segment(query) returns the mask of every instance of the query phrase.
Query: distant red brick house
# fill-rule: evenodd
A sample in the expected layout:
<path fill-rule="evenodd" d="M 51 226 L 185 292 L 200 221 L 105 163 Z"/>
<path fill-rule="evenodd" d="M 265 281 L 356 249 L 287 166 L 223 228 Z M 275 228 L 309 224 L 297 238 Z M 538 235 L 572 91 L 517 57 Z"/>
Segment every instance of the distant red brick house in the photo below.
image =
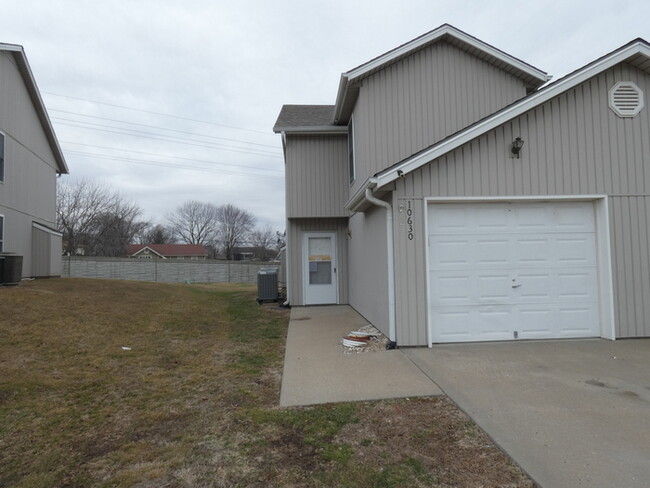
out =
<path fill-rule="evenodd" d="M 208 256 L 208 251 L 203 245 L 181 244 L 137 244 L 137 245 L 127 245 L 127 255 L 132 258 L 151 259 L 206 260 Z"/>

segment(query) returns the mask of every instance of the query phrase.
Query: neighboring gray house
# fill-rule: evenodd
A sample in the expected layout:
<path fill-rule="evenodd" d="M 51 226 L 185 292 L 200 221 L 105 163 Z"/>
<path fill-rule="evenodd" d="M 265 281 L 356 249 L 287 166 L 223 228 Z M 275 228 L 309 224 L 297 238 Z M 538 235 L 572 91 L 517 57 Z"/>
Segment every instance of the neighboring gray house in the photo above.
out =
<path fill-rule="evenodd" d="M 0 44 L 0 251 L 23 255 L 22 277 L 40 277 L 60 275 L 62 270 L 62 234 L 56 230 L 56 175 L 68 174 L 68 169 L 37 87 L 23 48 L 18 45 Z"/>
<path fill-rule="evenodd" d="M 650 91 L 650 45 L 638 39 L 554 82 L 538 69 L 447 24 L 341 75 L 335 106 L 284 106 L 273 130 L 282 134 L 286 168 L 288 294 L 291 305 L 349 304 L 402 347 L 445 342 L 592 337 L 608 338 L 650 336 L 650 181 L 650 113 L 643 100 Z"/>

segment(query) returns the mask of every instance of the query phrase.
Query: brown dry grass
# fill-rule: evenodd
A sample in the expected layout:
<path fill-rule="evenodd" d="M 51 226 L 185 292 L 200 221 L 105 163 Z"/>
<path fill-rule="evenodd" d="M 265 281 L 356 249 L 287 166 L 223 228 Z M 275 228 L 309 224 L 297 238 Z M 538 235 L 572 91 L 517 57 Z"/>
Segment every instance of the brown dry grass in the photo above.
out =
<path fill-rule="evenodd" d="M 89 280 L 42 280 L 0 290 L 0 487 L 116 487 L 343 486 L 378 487 L 417 486 L 528 487 L 534 484 L 448 399 L 436 398 L 331 405 L 294 409 L 277 409 L 279 387 L 288 312 L 255 304 L 255 289 L 241 285 L 181 285 Z"/>

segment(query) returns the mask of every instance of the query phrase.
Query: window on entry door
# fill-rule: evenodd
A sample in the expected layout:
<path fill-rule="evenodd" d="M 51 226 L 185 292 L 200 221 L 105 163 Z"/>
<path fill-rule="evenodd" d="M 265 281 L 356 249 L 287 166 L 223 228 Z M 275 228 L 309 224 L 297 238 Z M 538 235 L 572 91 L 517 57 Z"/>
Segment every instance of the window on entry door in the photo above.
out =
<path fill-rule="evenodd" d="M 309 276 L 309 284 L 332 284 L 332 239 L 329 237 L 308 237 L 308 244 Z"/>

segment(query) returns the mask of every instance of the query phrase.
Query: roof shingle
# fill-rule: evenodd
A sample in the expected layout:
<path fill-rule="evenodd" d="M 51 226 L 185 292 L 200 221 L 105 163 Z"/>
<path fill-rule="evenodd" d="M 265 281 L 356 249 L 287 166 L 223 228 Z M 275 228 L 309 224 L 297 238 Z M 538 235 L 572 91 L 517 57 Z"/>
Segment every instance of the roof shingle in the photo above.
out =
<path fill-rule="evenodd" d="M 273 128 L 274 132 L 278 132 L 285 128 L 308 127 L 317 127 L 332 126 L 334 107 L 333 105 L 284 105 Z"/>

